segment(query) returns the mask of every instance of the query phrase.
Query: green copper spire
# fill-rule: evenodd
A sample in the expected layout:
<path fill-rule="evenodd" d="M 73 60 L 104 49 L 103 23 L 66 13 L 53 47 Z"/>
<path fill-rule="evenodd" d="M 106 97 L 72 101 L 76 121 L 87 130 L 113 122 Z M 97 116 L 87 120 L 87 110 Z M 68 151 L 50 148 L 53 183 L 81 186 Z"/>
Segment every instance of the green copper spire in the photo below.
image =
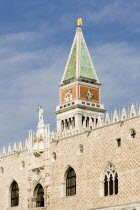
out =
<path fill-rule="evenodd" d="M 68 80 L 81 78 L 85 78 L 93 80 L 96 82 L 99 82 L 97 75 L 92 62 L 87 46 L 84 38 L 83 35 L 81 27 L 82 23 L 82 20 L 79 19 L 78 24 L 78 28 L 77 26 L 75 37 L 72 46 L 69 56 L 66 66 L 65 70 L 61 83 L 65 82 Z"/>
<path fill-rule="evenodd" d="M 82 41 L 81 45 L 81 49 L 80 64 L 80 76 L 87 78 L 94 79 L 96 79 L 96 76 L 95 76 L 93 71 L 92 68 L 91 62 L 89 56 L 88 57 L 88 52 L 86 48 L 86 47 Z"/>
<path fill-rule="evenodd" d="M 76 77 L 76 43 L 75 43 L 71 53 L 71 55 L 68 63 L 67 70 L 65 74 L 64 81 L 67 80 L 71 79 Z"/>

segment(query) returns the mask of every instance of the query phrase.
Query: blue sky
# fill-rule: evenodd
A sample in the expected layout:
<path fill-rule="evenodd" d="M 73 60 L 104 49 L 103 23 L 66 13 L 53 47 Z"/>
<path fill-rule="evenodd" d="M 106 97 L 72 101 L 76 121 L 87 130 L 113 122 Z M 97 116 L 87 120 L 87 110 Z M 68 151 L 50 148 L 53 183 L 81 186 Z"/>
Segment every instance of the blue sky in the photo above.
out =
<path fill-rule="evenodd" d="M 51 128 L 55 130 L 55 108 L 59 103 L 59 93 L 58 86 L 60 83 L 72 42 L 75 34 L 77 17 L 83 17 L 83 23 L 82 29 L 97 73 L 100 81 L 103 84 L 101 92 L 101 100 L 110 113 L 116 108 L 120 109 L 124 106 L 128 107 L 131 103 L 140 104 L 139 88 L 140 78 L 139 68 L 140 64 L 140 0 L 129 0 L 125 1 L 121 0 L 43 0 L 0 0 L 0 93 L 0 117 L 1 121 L 0 132 L 0 146 L 7 145 L 11 142 L 23 140 L 27 137 L 29 129 L 36 129 L 38 120 L 38 114 L 37 110 L 38 104 L 42 105 L 45 113 L 45 122 L 51 124 Z"/>

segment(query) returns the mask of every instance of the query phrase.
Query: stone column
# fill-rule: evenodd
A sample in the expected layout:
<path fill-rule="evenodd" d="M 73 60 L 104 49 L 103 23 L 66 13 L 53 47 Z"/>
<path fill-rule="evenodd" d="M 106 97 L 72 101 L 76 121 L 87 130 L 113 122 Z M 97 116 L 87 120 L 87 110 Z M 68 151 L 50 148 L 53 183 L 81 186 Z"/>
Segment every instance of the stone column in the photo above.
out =
<path fill-rule="evenodd" d="M 50 188 L 51 187 L 47 186 L 45 187 L 44 188 L 44 207 L 48 207 L 50 204 Z"/>
<path fill-rule="evenodd" d="M 61 130 L 61 120 L 57 119 L 57 132 L 60 132 Z"/>
<path fill-rule="evenodd" d="M 64 124 L 64 120 L 62 120 L 61 123 L 61 127 L 60 131 L 63 132 L 64 130 L 65 125 Z"/>
<path fill-rule="evenodd" d="M 64 122 L 64 131 L 68 130 L 67 129 L 67 119 L 65 119 Z"/>
<path fill-rule="evenodd" d="M 86 129 L 86 117 L 84 117 L 83 124 L 83 129 Z"/>
<path fill-rule="evenodd" d="M 70 118 L 69 117 L 69 122 L 70 124 L 69 129 L 72 130 L 72 120 L 74 119 Z"/>
<path fill-rule="evenodd" d="M 76 115 L 75 116 L 75 129 L 78 130 L 82 128 L 82 115 L 78 114 Z"/>
<path fill-rule="evenodd" d="M 75 117 L 72 117 L 72 127 L 74 130 L 75 126 Z"/>
<path fill-rule="evenodd" d="M 87 115 L 86 120 L 87 129 L 89 129 L 90 122 L 89 121 L 90 119 Z"/>
<path fill-rule="evenodd" d="M 94 117 L 94 128 L 96 128 L 96 117 Z"/>
<path fill-rule="evenodd" d="M 36 208 L 36 198 L 32 198 L 32 207 L 35 208 Z"/>
<path fill-rule="evenodd" d="M 89 129 L 93 129 L 92 117 L 90 117 L 89 120 Z"/>

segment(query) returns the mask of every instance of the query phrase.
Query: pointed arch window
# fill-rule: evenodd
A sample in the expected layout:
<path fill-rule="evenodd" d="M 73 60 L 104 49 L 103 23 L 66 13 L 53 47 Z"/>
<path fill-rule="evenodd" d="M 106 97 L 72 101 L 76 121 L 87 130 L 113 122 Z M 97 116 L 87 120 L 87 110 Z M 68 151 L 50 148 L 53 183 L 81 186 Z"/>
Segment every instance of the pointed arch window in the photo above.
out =
<path fill-rule="evenodd" d="M 36 187 L 35 192 L 36 190 L 36 207 L 44 207 L 44 190 L 42 186 L 43 185 L 38 184 Z"/>
<path fill-rule="evenodd" d="M 108 180 L 107 175 L 105 175 L 104 182 L 104 195 L 107 196 L 108 194 Z"/>
<path fill-rule="evenodd" d="M 104 177 L 104 196 L 106 196 L 118 194 L 118 174 L 117 174 L 115 166 L 113 164 L 109 164 L 106 168 L 105 170 Z"/>
<path fill-rule="evenodd" d="M 12 185 L 11 183 L 11 207 L 18 206 L 19 204 L 19 189 L 18 185 L 16 181 L 13 181 Z"/>
<path fill-rule="evenodd" d="M 68 171 L 66 178 L 66 196 L 71 196 L 76 194 L 76 174 L 73 168 L 70 168 Z"/>

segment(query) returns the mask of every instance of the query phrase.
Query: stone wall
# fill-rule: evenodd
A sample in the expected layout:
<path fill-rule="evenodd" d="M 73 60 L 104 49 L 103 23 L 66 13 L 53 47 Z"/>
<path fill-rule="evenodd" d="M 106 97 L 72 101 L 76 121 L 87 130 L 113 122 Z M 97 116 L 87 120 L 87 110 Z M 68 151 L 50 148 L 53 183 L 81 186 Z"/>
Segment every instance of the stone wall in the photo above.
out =
<path fill-rule="evenodd" d="M 0 166 L 3 167 L 3 173 L 1 173 L 0 178 L 0 209 L 3 210 L 7 209 L 8 210 L 12 209 L 13 210 L 26 210 L 28 206 L 27 199 L 28 179 L 28 151 L 23 151 L 25 152 L 15 153 L 5 157 L 2 157 L 0 160 Z M 11 207 L 10 209 L 11 204 L 11 200 L 10 187 L 12 183 L 14 180 L 18 183 L 19 189 L 19 206 L 17 207 Z M 25 164 L 24 166 L 23 164 L 23 160 Z"/>
<path fill-rule="evenodd" d="M 0 210 L 17 210 L 36 209 L 35 204 L 34 189 L 39 182 L 44 188 L 45 208 L 42 209 L 53 210 L 81 210 L 96 209 L 119 210 L 125 210 L 140 209 L 140 129 L 140 116 L 136 116 L 115 123 L 96 128 L 90 131 L 86 131 L 80 134 L 76 134 L 72 136 L 57 140 L 53 140 L 44 150 L 35 150 L 30 146 L 28 150 L 22 151 L 17 151 L 6 156 L 1 156 L 0 161 Z M 116 168 L 118 174 L 119 186 L 119 191 L 117 195 L 108 196 L 104 196 L 103 187 L 104 183 L 104 171 L 108 163 L 112 163 Z M 65 172 L 70 166 L 76 171 L 76 195 L 66 197 L 65 192 Z M 19 186 L 19 207 L 10 207 L 10 187 L 13 180 L 17 182 Z M 131 132 L 132 127 L 136 132 L 136 136 L 132 139 Z M 118 147 L 117 139 L 121 137 L 121 146 Z"/>
<path fill-rule="evenodd" d="M 56 153 L 56 160 L 52 163 L 50 176 L 51 178 L 51 209 L 63 210 L 67 209 L 72 210 L 80 210 L 101 208 L 104 209 L 109 206 L 115 206 L 130 203 L 140 202 L 140 132 L 140 117 L 137 116 L 131 119 L 128 119 L 122 122 L 119 122 L 99 128 L 95 129 L 91 131 L 61 140 L 60 141 L 52 142 L 51 151 Z M 118 195 L 106 196 L 106 198 L 103 194 L 103 179 L 104 181 L 103 173 L 108 163 L 112 163 L 116 168 L 118 174 L 119 186 L 119 191 Z M 76 174 L 76 179 L 77 191 L 76 195 L 72 196 L 66 197 L 65 192 L 65 172 L 70 165 L 75 170 Z M 136 137 L 132 138 L 130 134 L 130 129 L 134 128 L 136 132 Z M 117 145 L 117 139 L 121 137 L 121 145 L 119 148 Z M 79 148 L 80 145 L 83 145 L 83 153 L 80 153 Z M 116 209 L 112 207 L 111 209 Z"/>

